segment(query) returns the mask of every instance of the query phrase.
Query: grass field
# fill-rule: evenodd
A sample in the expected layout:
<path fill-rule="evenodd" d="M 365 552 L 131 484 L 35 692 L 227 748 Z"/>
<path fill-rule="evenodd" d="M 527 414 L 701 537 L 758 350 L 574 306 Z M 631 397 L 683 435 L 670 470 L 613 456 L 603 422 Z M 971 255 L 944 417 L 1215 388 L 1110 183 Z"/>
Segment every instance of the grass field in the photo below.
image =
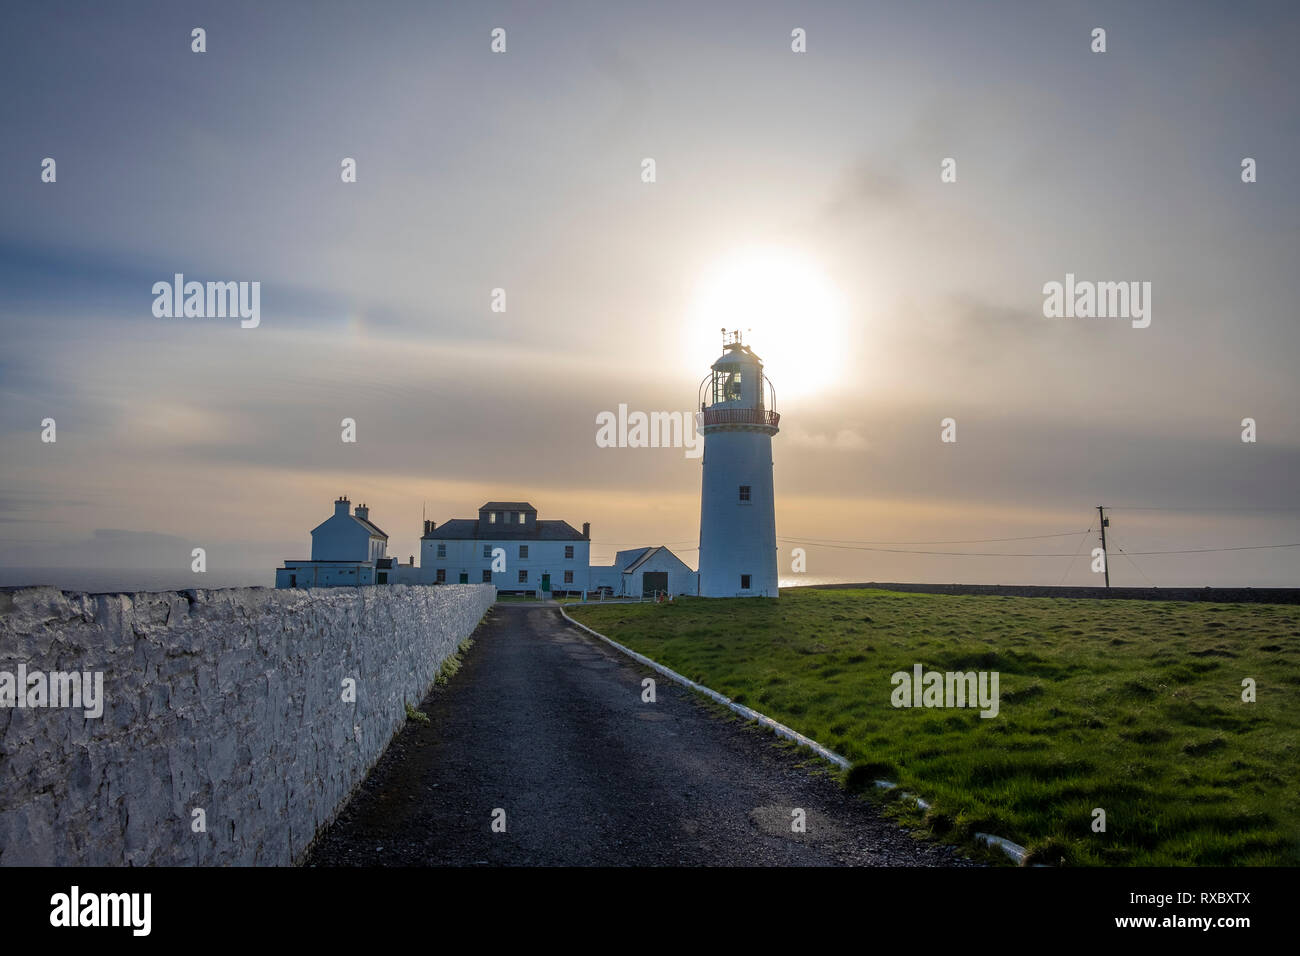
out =
<path fill-rule="evenodd" d="M 1028 846 L 1032 861 L 1081 865 L 1300 865 L 1300 607 L 1281 605 L 933 595 L 863 590 L 795 590 L 771 599 L 680 599 L 671 604 L 570 607 L 574 618 L 685 675 L 784 722 L 856 762 L 844 782 L 868 791 L 874 777 L 889 778 L 933 803 L 927 814 L 898 802 L 894 812 L 942 838 L 961 843 L 983 830 Z M 891 675 L 920 663 L 928 670 L 1000 672 L 1000 713 L 986 720 L 975 709 L 897 708 L 891 704 Z M 1257 682 L 1257 702 L 1242 701 L 1244 678 Z M 1106 832 L 1093 832 L 1094 807 L 1106 811 Z"/>

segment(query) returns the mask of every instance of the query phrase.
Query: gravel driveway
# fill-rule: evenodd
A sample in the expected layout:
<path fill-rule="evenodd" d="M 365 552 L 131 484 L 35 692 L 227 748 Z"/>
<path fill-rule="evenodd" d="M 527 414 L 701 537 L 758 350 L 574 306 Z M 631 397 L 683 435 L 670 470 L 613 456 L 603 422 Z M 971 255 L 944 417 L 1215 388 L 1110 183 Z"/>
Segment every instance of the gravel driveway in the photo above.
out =
<path fill-rule="evenodd" d="M 554 605 L 497 604 L 478 628 L 462 669 L 421 704 L 431 723 L 408 722 L 334 823 L 317 838 L 306 865 L 879 865 L 934 866 L 972 865 L 949 848 L 917 841 L 823 774 L 807 752 L 776 746 L 772 735 L 717 711 L 702 698 L 644 668 L 564 621 Z M 657 702 L 642 702 L 642 678 L 655 677 Z M 806 833 L 791 832 L 794 808 L 805 811 Z M 492 832 L 493 813 L 504 809 L 505 832 Z"/>

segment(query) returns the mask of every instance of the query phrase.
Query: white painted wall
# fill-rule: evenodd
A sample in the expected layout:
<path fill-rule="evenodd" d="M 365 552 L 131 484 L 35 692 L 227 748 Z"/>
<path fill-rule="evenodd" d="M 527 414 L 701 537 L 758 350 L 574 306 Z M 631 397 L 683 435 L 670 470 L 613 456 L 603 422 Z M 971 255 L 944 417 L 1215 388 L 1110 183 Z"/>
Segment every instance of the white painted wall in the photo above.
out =
<path fill-rule="evenodd" d="M 276 588 L 342 587 L 376 584 L 376 570 L 373 565 L 363 562 L 332 562 L 296 561 L 286 560 L 283 567 L 276 570 Z M 390 576 L 389 583 L 394 583 Z"/>
<path fill-rule="evenodd" d="M 420 578 L 423 583 L 436 583 L 438 568 L 444 571 L 445 583 L 458 583 L 461 573 L 467 574 L 467 582 L 472 584 L 483 583 L 482 573 L 492 567 L 491 550 L 499 547 L 505 550 L 505 571 L 493 573 L 491 582 L 500 590 L 539 590 L 545 573 L 551 574 L 551 591 L 589 589 L 590 542 L 586 540 L 556 541 L 487 540 L 439 540 L 435 538 L 421 539 Z M 528 553 L 526 559 L 519 556 L 520 545 L 527 545 Z M 565 558 L 565 546 L 573 546 L 573 558 Z M 438 545 L 445 545 L 445 557 L 438 557 Z M 527 572 L 527 582 L 519 582 L 520 570 Z M 572 582 L 565 582 L 565 572 L 572 572 Z M 483 556 L 485 547 L 490 556 Z"/>
<path fill-rule="evenodd" d="M 335 514 L 312 530 L 312 561 L 350 561 L 355 562 L 372 561 L 385 555 L 386 546 L 383 539 L 373 535 L 364 525 L 353 519 L 349 513 L 350 503 L 346 501 L 335 501 Z"/>
<path fill-rule="evenodd" d="M 643 584 L 642 575 L 646 572 L 668 572 L 668 590 L 674 595 L 696 595 L 698 585 L 698 575 L 667 549 L 661 549 L 643 564 L 633 574 L 622 576 L 628 580 L 628 593 L 633 596 L 643 594 Z"/>
<path fill-rule="evenodd" d="M 618 552 L 613 566 L 606 567 L 600 566 L 591 568 L 591 588 L 610 587 L 616 597 L 637 597 L 644 593 L 644 572 L 665 572 L 669 574 L 668 589 L 671 593 L 681 595 L 696 595 L 698 587 L 698 575 L 668 549 L 663 548 L 630 574 L 623 573 L 623 569 L 635 561 L 639 548 Z"/>
<path fill-rule="evenodd" d="M 771 433 L 760 430 L 745 430 L 743 426 L 715 426 L 705 429 L 703 464 L 699 574 L 701 595 L 712 597 L 754 596 L 778 596 L 778 572 L 775 527 Z M 750 502 L 739 501 L 739 488 L 744 484 L 750 487 Z M 741 575 L 751 575 L 749 590 L 741 589 Z"/>

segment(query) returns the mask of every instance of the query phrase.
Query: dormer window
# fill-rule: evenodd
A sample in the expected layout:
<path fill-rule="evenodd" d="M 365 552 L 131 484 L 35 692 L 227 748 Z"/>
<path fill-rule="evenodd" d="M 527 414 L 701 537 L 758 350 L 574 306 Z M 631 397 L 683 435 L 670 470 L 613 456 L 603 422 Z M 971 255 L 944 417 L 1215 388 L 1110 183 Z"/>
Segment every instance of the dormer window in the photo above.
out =
<path fill-rule="evenodd" d="M 526 522 L 526 515 L 523 511 L 518 514 L 518 523 L 523 526 Z"/>
<path fill-rule="evenodd" d="M 489 524 L 495 524 L 497 519 L 497 513 L 491 511 L 488 516 Z"/>

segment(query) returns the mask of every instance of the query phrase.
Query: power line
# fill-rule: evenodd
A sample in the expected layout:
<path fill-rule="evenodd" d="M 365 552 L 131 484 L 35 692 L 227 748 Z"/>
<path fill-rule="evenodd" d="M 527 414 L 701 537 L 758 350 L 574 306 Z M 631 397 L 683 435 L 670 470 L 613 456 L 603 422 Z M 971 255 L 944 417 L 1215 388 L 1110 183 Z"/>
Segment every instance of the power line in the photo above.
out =
<path fill-rule="evenodd" d="M 1247 507 L 1167 507 L 1145 506 L 1106 506 L 1108 510 L 1129 511 L 1162 511 L 1185 512 L 1241 512 L 1274 513 L 1300 512 L 1300 508 L 1291 507 L 1271 508 Z"/>
<path fill-rule="evenodd" d="M 989 543 L 1010 541 L 1031 540 L 1059 537 L 1066 537 L 1082 533 L 1077 530 L 1072 531 L 1040 535 L 986 539 L 969 539 L 934 541 L 883 541 L 869 540 L 865 541 L 838 539 L 807 539 L 819 542 L 828 542 L 838 544 L 886 545 L 940 545 L 966 543 Z M 796 540 L 794 539 L 777 539 L 781 540 Z"/>
<path fill-rule="evenodd" d="M 1267 545 L 1212 548 L 1134 552 L 1130 553 L 1138 556 L 1149 555 L 1176 554 L 1203 553 L 1252 550 L 1278 549 L 1300 547 L 1300 542 L 1294 543 Z"/>
<path fill-rule="evenodd" d="M 1133 559 L 1131 555 L 1122 548 L 1112 534 L 1112 539 L 1117 550 L 1127 558 L 1129 562 L 1153 588 L 1157 586 Z"/>
<path fill-rule="evenodd" d="M 614 542 L 604 542 L 594 541 L 590 543 L 594 546 L 611 547 L 648 547 L 640 542 L 633 543 L 631 542 L 618 543 Z M 659 546 L 670 547 L 681 547 L 690 544 L 690 541 L 682 541 L 680 542 L 664 542 Z"/>
<path fill-rule="evenodd" d="M 995 553 L 927 551 L 826 544 L 796 539 L 784 539 L 778 539 L 787 543 L 802 544 L 813 547 L 829 548 L 843 550 L 853 550 L 874 552 L 939 555 L 963 556 L 1006 557 L 1071 557 L 1071 553 Z"/>
<path fill-rule="evenodd" d="M 1091 527 L 1081 533 L 1074 555 L 1070 563 L 1063 574 L 1058 586 L 1063 585 L 1069 573 L 1073 566 L 1074 562 L 1082 548 L 1082 546 L 1088 535 L 1092 531 Z"/>
<path fill-rule="evenodd" d="M 836 549 L 891 553 L 923 554 L 949 556 L 1016 557 L 1076 557 L 1078 552 L 1044 553 L 1000 553 L 924 551 L 822 544 L 816 542 L 782 538 L 783 542 Z M 1253 550 L 1276 549 L 1300 547 L 1300 542 L 1294 543 L 1252 546 L 1136 552 L 1130 553 L 1137 556 L 1152 555 L 1200 553 Z"/>

